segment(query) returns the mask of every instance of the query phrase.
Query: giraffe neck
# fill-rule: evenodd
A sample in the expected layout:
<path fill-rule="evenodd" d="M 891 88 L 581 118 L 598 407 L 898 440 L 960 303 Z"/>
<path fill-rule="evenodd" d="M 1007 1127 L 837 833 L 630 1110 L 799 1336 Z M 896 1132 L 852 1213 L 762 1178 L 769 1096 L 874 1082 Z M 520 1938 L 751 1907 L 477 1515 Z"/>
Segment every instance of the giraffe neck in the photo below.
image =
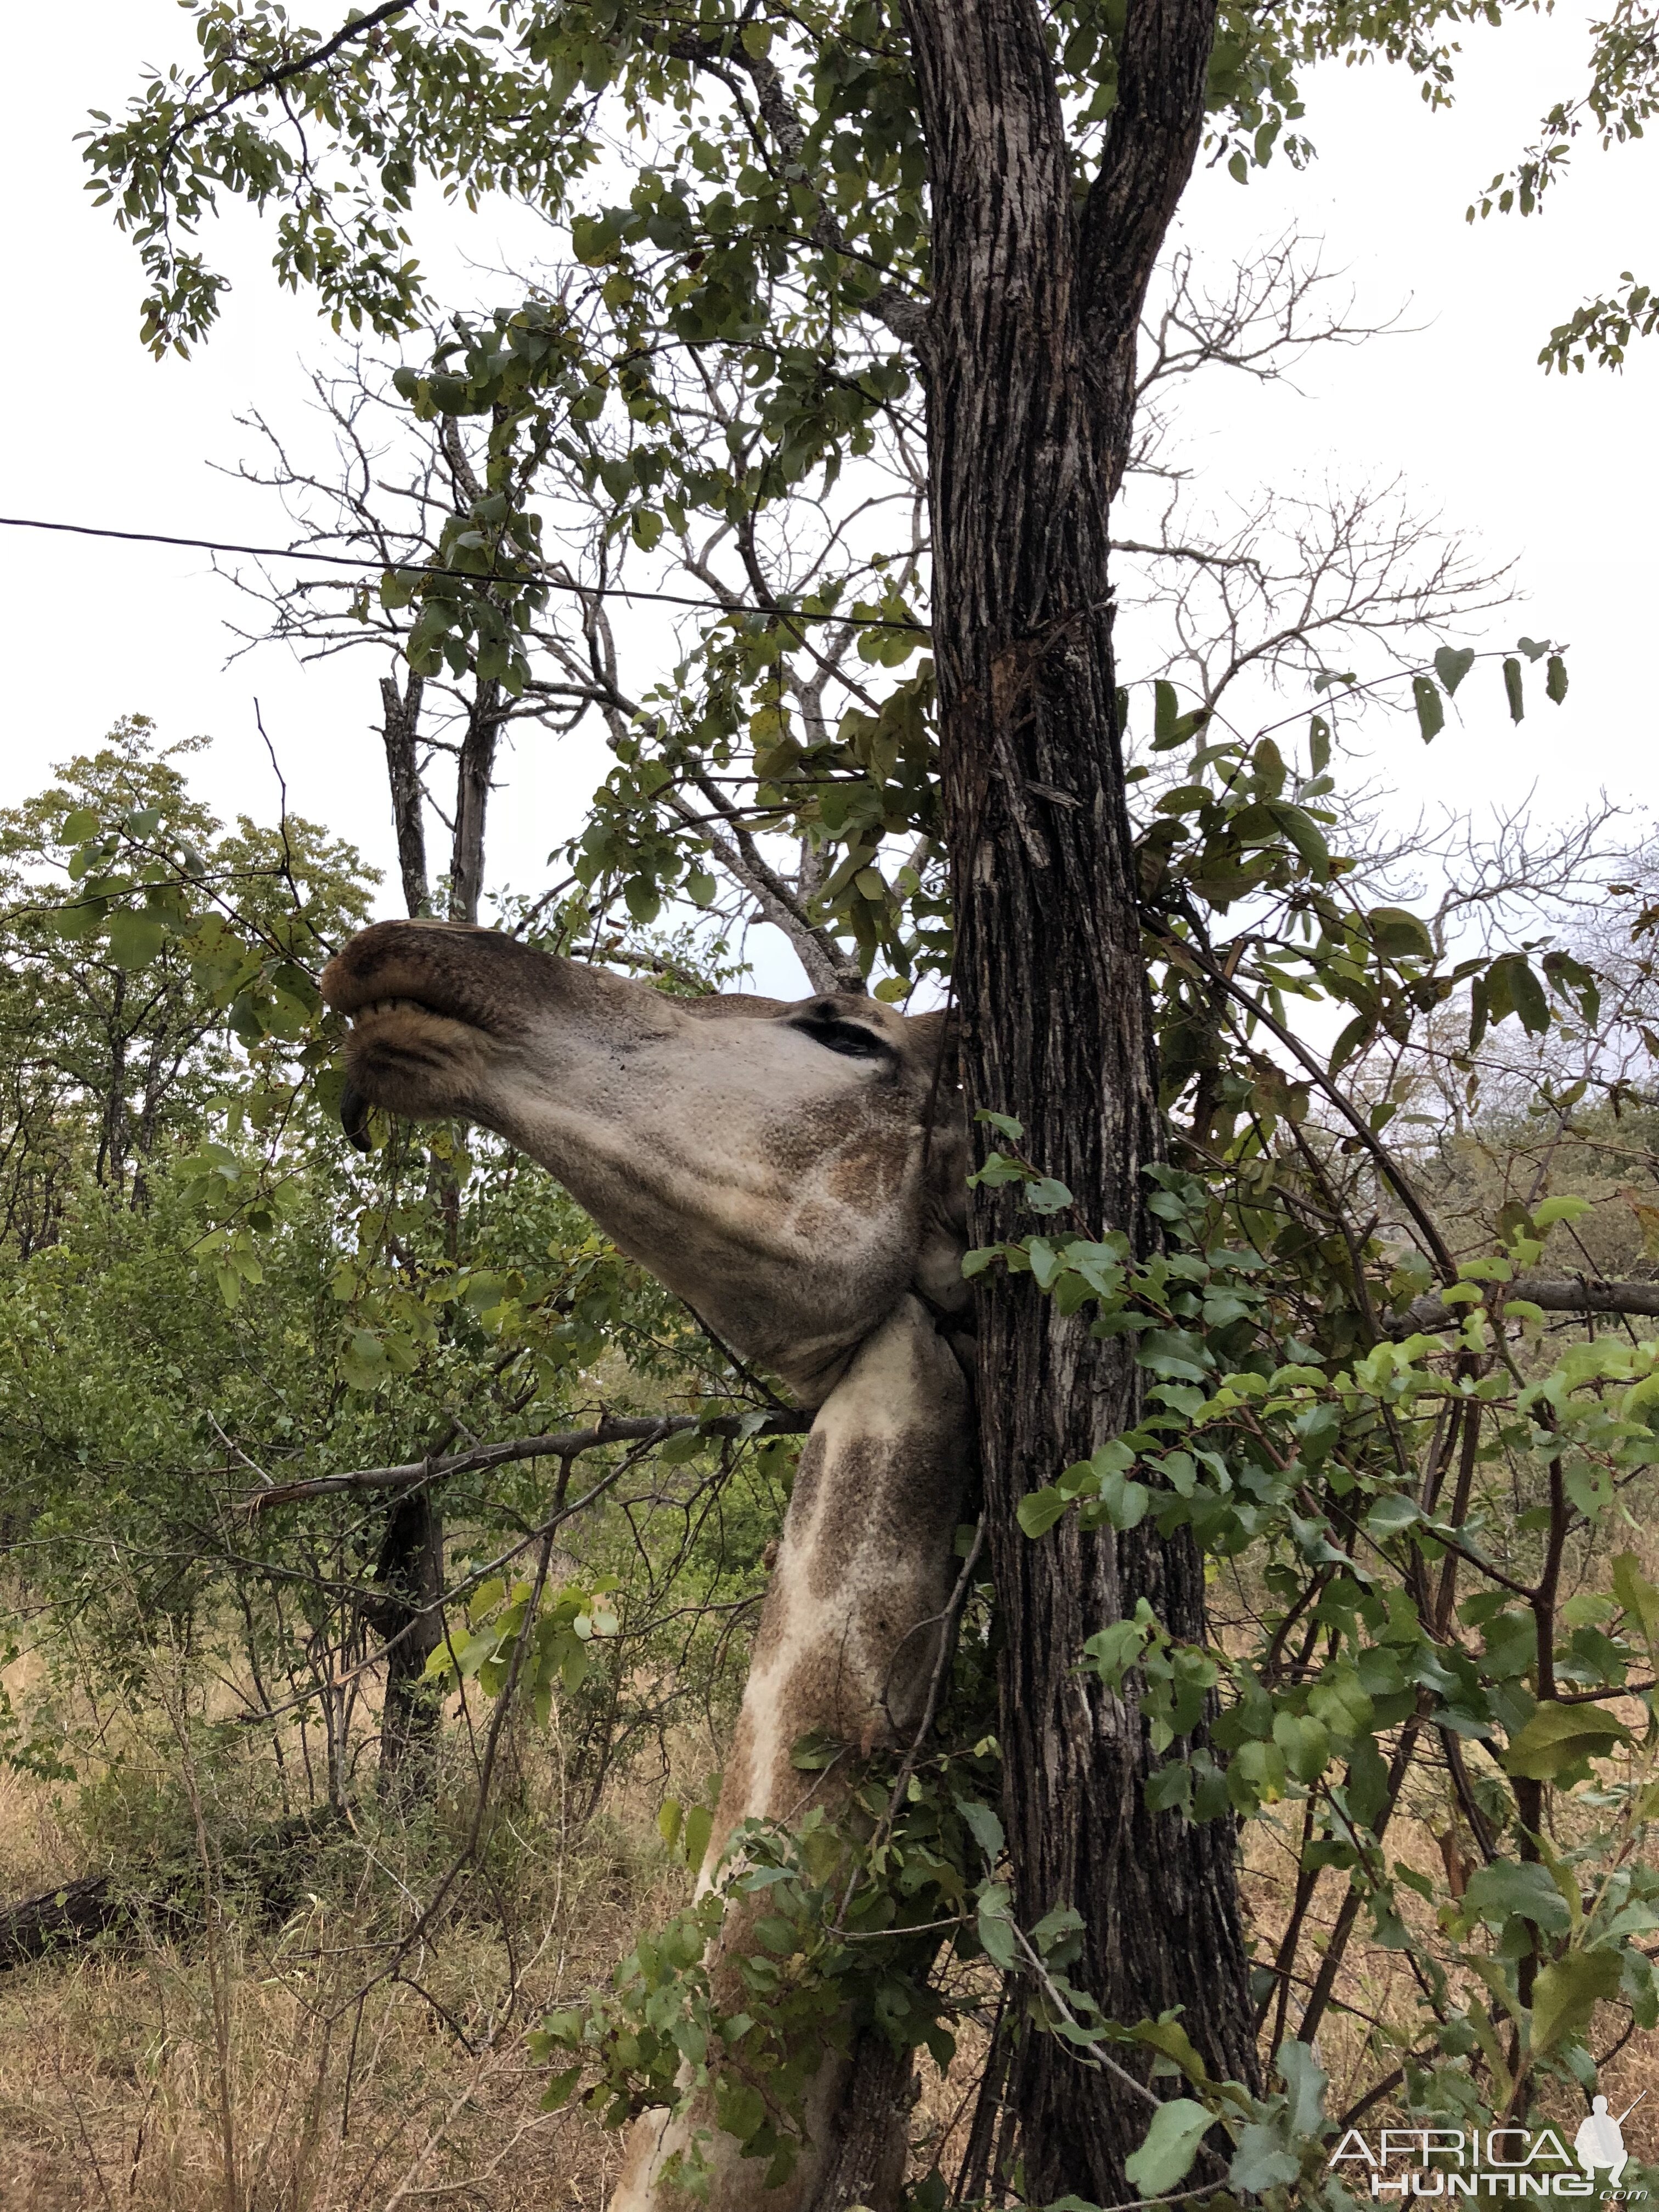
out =
<path fill-rule="evenodd" d="M 734 1826 L 749 1816 L 790 1820 L 803 1807 L 811 1783 L 790 1763 L 793 1746 L 805 1735 L 823 1735 L 865 1754 L 879 1747 L 908 1743 L 920 1720 L 939 1650 L 945 1613 L 957 1570 L 953 1546 L 973 1457 L 971 1396 L 957 1359 L 921 1300 L 908 1295 L 859 1348 L 844 1377 L 820 1407 L 801 1457 L 726 1775 L 708 1863 L 714 1866 Z"/>
<path fill-rule="evenodd" d="M 803 1735 L 825 1735 L 859 1753 L 908 1744 L 924 1717 L 957 1569 L 953 1544 L 974 1456 L 971 1396 L 959 1362 L 921 1301 L 908 1295 L 859 1348 L 842 1380 L 820 1407 L 802 1454 L 701 1881 L 709 1886 L 736 1827 L 750 1817 L 794 1824 L 811 1804 L 839 1797 L 852 1760 L 810 1774 L 793 1767 L 791 1750 Z M 825 2055 L 813 2076 L 805 2116 L 810 2146 L 786 2185 L 765 2190 L 757 2161 L 743 2160 L 732 2138 L 714 2133 L 708 2212 L 801 2212 L 813 2203 L 827 2161 L 862 2124 L 852 2118 L 861 2094 L 860 2056 Z M 665 2163 L 714 2118 L 700 2110 L 689 2121 L 647 2112 L 635 2124 L 611 2212 L 666 2212 L 673 2198 L 661 2178 Z M 882 2124 L 870 2148 L 877 2163 L 860 2199 L 883 2212 L 896 2203 L 904 2153 L 902 2068 L 885 2052 Z M 733 1899 L 708 1962 L 717 1986 L 733 1976 L 733 1960 L 748 1948 L 754 1900 Z"/>

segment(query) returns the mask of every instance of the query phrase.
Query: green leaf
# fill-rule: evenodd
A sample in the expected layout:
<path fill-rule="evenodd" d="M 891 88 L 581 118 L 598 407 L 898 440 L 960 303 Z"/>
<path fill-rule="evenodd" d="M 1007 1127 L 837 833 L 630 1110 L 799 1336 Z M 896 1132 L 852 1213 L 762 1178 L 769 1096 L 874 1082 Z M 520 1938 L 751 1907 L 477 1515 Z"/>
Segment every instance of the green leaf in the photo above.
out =
<path fill-rule="evenodd" d="M 1294 1778 L 1308 1786 L 1317 1782 L 1329 1762 L 1331 1744 L 1329 1731 L 1321 1721 L 1310 1716 L 1300 1717 L 1281 1711 L 1273 1718 L 1273 1738 L 1285 1756 L 1286 1767 Z"/>
<path fill-rule="evenodd" d="M 684 1818 L 684 1843 L 685 1864 L 695 1872 L 700 1870 L 707 1854 L 713 1829 L 714 1814 L 709 1806 L 699 1805 L 692 1808 Z"/>
<path fill-rule="evenodd" d="M 1153 2020 L 1146 2019 L 1136 2023 L 1132 2032 L 1135 2040 L 1175 2062 L 1191 2082 L 1200 2086 L 1208 2079 L 1206 2069 L 1187 2033 L 1176 2019 Z"/>
<path fill-rule="evenodd" d="M 1176 686 L 1164 678 L 1154 683 L 1154 732 L 1152 748 L 1156 752 L 1165 751 L 1188 741 L 1210 720 L 1207 712 L 1202 708 L 1180 713 Z"/>
<path fill-rule="evenodd" d="M 1519 724 L 1524 718 L 1523 672 L 1519 659 L 1511 654 L 1504 659 L 1502 672 L 1509 711 L 1513 723 Z"/>
<path fill-rule="evenodd" d="M 1070 1501 L 1056 1488 L 1046 1487 L 1028 1493 L 1021 1498 L 1016 1511 L 1020 1527 L 1028 1538 L 1036 1539 L 1051 1528 L 1065 1513 Z"/>
<path fill-rule="evenodd" d="M 1334 1078 L 1352 1056 L 1369 1042 L 1375 1025 L 1372 1016 L 1362 1014 L 1356 1017 L 1344 1027 L 1333 1047 L 1328 1063 L 1328 1072 Z"/>
<path fill-rule="evenodd" d="M 1054 1178 L 1038 1177 L 1028 1182 L 1024 1194 L 1025 1203 L 1033 1211 L 1042 1213 L 1051 1213 L 1061 1211 L 1073 1204 L 1073 1194 L 1066 1185 Z"/>
<path fill-rule="evenodd" d="M 1552 653 L 1547 665 L 1546 695 L 1552 702 L 1559 705 L 1564 702 L 1568 691 L 1568 678 L 1565 661 L 1559 653 Z"/>
<path fill-rule="evenodd" d="M 1146 1778 L 1144 1786 L 1145 1802 L 1149 1811 L 1155 1813 L 1177 1809 L 1184 1811 L 1191 1805 L 1193 1771 L 1189 1763 L 1183 1759 L 1176 1759 L 1153 1770 Z"/>
<path fill-rule="evenodd" d="M 1126 2160 L 1125 2172 L 1130 2182 L 1143 2196 L 1156 2196 L 1173 2190 L 1188 2174 L 1205 2135 L 1215 2123 L 1213 2116 L 1205 2106 L 1184 2097 L 1159 2105 L 1140 2148 Z"/>
<path fill-rule="evenodd" d="M 1571 1923 L 1568 1905 L 1549 1870 L 1540 1864 L 1499 1861 L 1479 1869 L 1470 1876 L 1462 1906 L 1466 1914 L 1498 1928 L 1513 1916 L 1529 1921 L 1546 1935 L 1567 1933 Z"/>
<path fill-rule="evenodd" d="M 1112 1527 L 1122 1533 L 1139 1526 L 1149 1508 L 1152 1494 L 1147 1486 L 1114 1470 L 1103 1480 L 1100 1486 L 1101 1509 Z"/>
<path fill-rule="evenodd" d="M 644 878 L 629 878 L 624 887 L 624 897 L 630 916 L 642 927 L 649 927 L 656 919 L 660 908 L 660 898 L 654 884 Z"/>
<path fill-rule="evenodd" d="M 1516 1011 L 1525 1028 L 1530 1034 L 1541 1035 L 1548 1030 L 1551 1019 L 1547 995 L 1542 982 L 1527 961 L 1518 957 L 1513 962 L 1510 975 L 1510 988 Z"/>
<path fill-rule="evenodd" d="M 1432 959 L 1434 953 L 1433 941 L 1426 927 L 1418 916 L 1399 907 L 1378 907 L 1369 911 L 1367 922 L 1379 950 L 1389 957 Z"/>
<path fill-rule="evenodd" d="M 1310 2046 L 1294 2039 L 1281 2045 L 1278 2059 L 1279 2070 L 1293 2100 L 1289 2122 L 1293 2133 L 1303 2136 L 1316 2135 L 1326 2118 L 1324 2097 L 1330 2080 Z"/>
<path fill-rule="evenodd" d="M 957 1797 L 954 1801 L 957 1811 L 990 1864 L 994 1865 L 1002 1853 L 1005 1844 L 1004 1831 L 999 1818 L 990 1807 L 978 1801 Z"/>
<path fill-rule="evenodd" d="M 131 971 L 147 967 L 159 953 L 167 932 L 161 919 L 141 909 L 118 908 L 110 920 L 107 931 L 107 941 L 111 957 L 118 967 Z"/>
<path fill-rule="evenodd" d="M 1543 1034 L 1551 1024 L 1548 1001 L 1542 983 L 1524 957 L 1511 953 L 1492 962 L 1486 977 L 1487 996 L 1492 1018 L 1497 1021 L 1511 1010 L 1516 1012 L 1529 1034 Z"/>
<path fill-rule="evenodd" d="M 1622 1955 L 1617 1948 L 1571 1952 L 1539 1973 L 1533 1993 L 1532 2046 L 1534 2056 L 1541 2056 L 1588 2025 L 1596 2003 L 1611 2000 L 1619 1991 L 1622 1971 Z"/>
<path fill-rule="evenodd" d="M 1161 1377 L 1197 1382 L 1203 1379 L 1210 1362 L 1200 1337 L 1181 1330 L 1152 1329 L 1142 1332 L 1136 1343 L 1136 1355 L 1139 1364 Z"/>
<path fill-rule="evenodd" d="M 1577 1195 L 1565 1195 L 1544 1200 L 1534 1210 L 1532 1221 L 1538 1229 L 1545 1229 L 1560 1223 L 1577 1220 L 1592 1210 L 1589 1200 Z"/>
<path fill-rule="evenodd" d="M 1475 654 L 1473 647 L 1455 650 L 1448 647 L 1441 647 L 1435 653 L 1433 662 L 1435 671 L 1448 696 L 1455 695 L 1456 689 L 1474 665 Z"/>
<path fill-rule="evenodd" d="M 1421 736 L 1425 743 L 1430 742 L 1444 727 L 1444 713 L 1440 693 L 1431 678 L 1419 672 L 1412 678 L 1413 701 Z"/>
<path fill-rule="evenodd" d="M 1284 832 L 1316 880 L 1322 883 L 1328 878 L 1330 869 L 1329 848 L 1319 827 L 1302 808 L 1288 805 L 1275 805 L 1273 812 Z"/>
<path fill-rule="evenodd" d="M 84 808 L 73 810 L 64 819 L 59 831 L 59 841 L 65 844 L 77 844 L 86 842 L 96 835 L 100 827 L 100 817 L 94 810 Z"/>
<path fill-rule="evenodd" d="M 1115 1691 L 1120 1688 L 1126 1672 L 1139 1660 L 1152 1633 L 1145 1622 L 1138 1619 L 1111 1623 L 1085 1641 L 1083 1651 L 1107 1686 Z"/>
<path fill-rule="evenodd" d="M 1659 1590 L 1642 1575 L 1638 1556 L 1627 1551 L 1616 1556 L 1612 1564 L 1612 1585 L 1614 1596 L 1630 1616 L 1638 1622 L 1650 1654 L 1659 1654 Z"/>
<path fill-rule="evenodd" d="M 1296 2180 L 1300 2172 L 1300 2162 L 1285 2146 L 1278 2130 L 1267 2124 L 1252 2121 L 1240 2130 L 1237 2148 L 1227 2174 L 1231 2187 L 1257 2196 L 1273 2187 L 1285 2185 Z"/>
<path fill-rule="evenodd" d="M 558 2111 L 568 2102 L 580 2078 L 582 2068 L 579 2065 L 556 2074 L 550 2078 L 541 2100 L 542 2110 L 549 2112 Z"/>
<path fill-rule="evenodd" d="M 1012 1972 L 1019 1962 L 1019 1954 L 1008 1908 L 1009 1893 L 1006 1887 L 992 1884 L 981 1893 L 977 1911 L 977 1931 L 980 1942 L 993 1964 L 1004 1972 Z"/>
<path fill-rule="evenodd" d="M 1416 1501 L 1404 1493 L 1393 1493 L 1377 1499 L 1366 1516 L 1365 1525 L 1368 1534 L 1379 1541 L 1395 1536 L 1419 1522 L 1422 1516 Z"/>
<path fill-rule="evenodd" d="M 975 1111 L 975 1121 L 991 1126 L 1012 1142 L 1018 1143 L 1024 1138 L 1024 1124 L 1014 1117 L 984 1107 Z"/>
<path fill-rule="evenodd" d="M 1553 1783 L 1630 1741 L 1628 1730 L 1614 1717 L 1594 1704 L 1568 1705 L 1554 1702 L 1541 1703 L 1499 1759 L 1510 1775 Z"/>

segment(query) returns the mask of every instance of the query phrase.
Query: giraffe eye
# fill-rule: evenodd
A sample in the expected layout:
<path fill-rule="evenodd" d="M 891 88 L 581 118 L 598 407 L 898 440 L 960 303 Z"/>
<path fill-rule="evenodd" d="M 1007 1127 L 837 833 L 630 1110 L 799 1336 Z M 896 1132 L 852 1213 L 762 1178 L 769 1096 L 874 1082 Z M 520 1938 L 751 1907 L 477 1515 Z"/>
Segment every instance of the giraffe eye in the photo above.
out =
<path fill-rule="evenodd" d="M 794 1024 L 798 1031 L 828 1049 L 845 1056 L 867 1060 L 887 1059 L 890 1051 L 886 1042 L 857 1023 L 833 1018 Z"/>

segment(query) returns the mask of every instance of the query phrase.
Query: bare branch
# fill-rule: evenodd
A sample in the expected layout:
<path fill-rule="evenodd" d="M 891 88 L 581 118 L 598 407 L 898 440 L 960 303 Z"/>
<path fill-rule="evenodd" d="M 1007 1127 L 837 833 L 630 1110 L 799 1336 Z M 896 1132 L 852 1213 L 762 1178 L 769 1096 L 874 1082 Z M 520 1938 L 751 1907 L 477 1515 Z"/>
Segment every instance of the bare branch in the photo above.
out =
<path fill-rule="evenodd" d="M 242 1503 L 252 1516 L 277 1506 L 345 1492 L 401 1491 L 460 1474 L 488 1471 L 499 1466 L 538 1458 L 572 1459 L 583 1452 L 622 1441 L 651 1446 L 696 1428 L 712 1438 L 805 1434 L 815 1417 L 811 1411 L 770 1412 L 757 1421 L 744 1414 L 701 1419 L 697 1416 L 623 1417 L 605 1414 L 592 1428 L 519 1438 L 398 1466 L 365 1469 L 275 1486 L 250 1493 Z"/>
<path fill-rule="evenodd" d="M 1600 1280 L 1587 1277 L 1568 1279 L 1524 1277 L 1493 1287 L 1494 1295 L 1504 1302 L 1527 1302 L 1549 1312 L 1659 1316 L 1659 1283 Z M 1461 1315 L 1447 1308 L 1437 1295 L 1429 1294 L 1417 1299 L 1389 1324 L 1391 1334 L 1401 1335 L 1445 1328 L 1461 1320 Z"/>

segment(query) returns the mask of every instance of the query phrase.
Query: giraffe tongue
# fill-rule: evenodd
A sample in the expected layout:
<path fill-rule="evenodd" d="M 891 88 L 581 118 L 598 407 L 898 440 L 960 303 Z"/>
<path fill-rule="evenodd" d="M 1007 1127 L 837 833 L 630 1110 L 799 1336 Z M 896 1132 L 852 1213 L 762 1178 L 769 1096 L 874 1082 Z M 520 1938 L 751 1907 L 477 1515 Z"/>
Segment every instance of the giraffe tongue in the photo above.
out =
<path fill-rule="evenodd" d="M 338 1109 L 341 1125 L 349 1141 L 359 1152 L 366 1153 L 372 1150 L 368 1130 L 369 1103 L 348 1076 L 342 1091 Z"/>

